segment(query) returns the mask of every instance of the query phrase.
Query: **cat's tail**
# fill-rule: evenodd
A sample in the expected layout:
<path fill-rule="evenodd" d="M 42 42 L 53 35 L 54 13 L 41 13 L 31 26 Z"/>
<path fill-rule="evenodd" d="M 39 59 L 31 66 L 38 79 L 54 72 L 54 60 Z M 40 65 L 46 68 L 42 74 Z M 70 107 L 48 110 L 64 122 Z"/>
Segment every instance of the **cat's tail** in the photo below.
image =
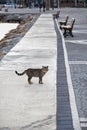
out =
<path fill-rule="evenodd" d="M 18 73 L 16 70 L 15 73 L 20 76 L 25 74 L 26 72 L 25 71 L 21 73 Z"/>

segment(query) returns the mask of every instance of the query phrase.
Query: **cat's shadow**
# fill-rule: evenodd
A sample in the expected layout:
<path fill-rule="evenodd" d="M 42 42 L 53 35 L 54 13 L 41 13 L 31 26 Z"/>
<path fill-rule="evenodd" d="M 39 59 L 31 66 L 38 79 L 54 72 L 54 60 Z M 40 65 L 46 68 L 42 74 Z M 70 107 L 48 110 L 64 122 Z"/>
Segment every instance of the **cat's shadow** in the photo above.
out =
<path fill-rule="evenodd" d="M 25 88 L 32 87 L 42 87 L 46 84 L 41 84 L 33 82 L 35 83 L 31 84 L 27 84 L 27 82 L 25 86 L 24 85 Z"/>

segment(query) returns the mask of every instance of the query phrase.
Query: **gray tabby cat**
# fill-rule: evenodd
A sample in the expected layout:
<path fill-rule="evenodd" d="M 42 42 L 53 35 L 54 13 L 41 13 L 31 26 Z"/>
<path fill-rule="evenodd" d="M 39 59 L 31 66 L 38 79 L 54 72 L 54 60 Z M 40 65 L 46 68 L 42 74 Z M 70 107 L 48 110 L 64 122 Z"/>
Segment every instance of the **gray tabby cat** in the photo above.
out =
<path fill-rule="evenodd" d="M 42 80 L 43 76 L 47 73 L 48 69 L 48 66 L 42 66 L 42 68 L 38 69 L 34 69 L 30 68 L 21 73 L 18 73 L 16 70 L 15 73 L 20 76 L 26 74 L 28 76 L 28 80 L 29 84 L 32 84 L 31 80 L 33 76 L 34 77 L 39 77 L 39 84 L 43 84 Z"/>

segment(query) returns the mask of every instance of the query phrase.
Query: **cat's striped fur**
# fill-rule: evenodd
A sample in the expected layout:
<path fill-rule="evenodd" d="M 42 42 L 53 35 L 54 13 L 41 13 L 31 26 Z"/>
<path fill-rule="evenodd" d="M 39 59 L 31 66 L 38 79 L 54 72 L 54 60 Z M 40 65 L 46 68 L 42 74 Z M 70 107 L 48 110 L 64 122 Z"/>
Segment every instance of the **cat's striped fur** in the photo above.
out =
<path fill-rule="evenodd" d="M 26 74 L 28 76 L 28 80 L 29 84 L 32 84 L 31 80 L 33 76 L 34 77 L 39 77 L 39 84 L 43 84 L 42 79 L 42 77 L 46 74 L 48 70 L 48 66 L 42 66 L 42 68 L 38 69 L 36 69 L 30 68 L 21 73 L 18 73 L 16 70 L 15 73 L 20 76 Z"/>

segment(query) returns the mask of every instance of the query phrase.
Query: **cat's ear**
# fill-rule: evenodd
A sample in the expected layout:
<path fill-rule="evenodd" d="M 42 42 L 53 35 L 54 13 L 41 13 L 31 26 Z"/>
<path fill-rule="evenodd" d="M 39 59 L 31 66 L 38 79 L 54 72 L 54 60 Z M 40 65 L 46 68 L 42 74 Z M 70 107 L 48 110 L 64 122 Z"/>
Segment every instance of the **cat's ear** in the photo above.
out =
<path fill-rule="evenodd" d="M 47 66 L 46 66 L 47 68 L 49 67 Z"/>
<path fill-rule="evenodd" d="M 43 69 L 44 67 L 47 68 L 49 67 L 47 66 L 42 66 Z"/>

